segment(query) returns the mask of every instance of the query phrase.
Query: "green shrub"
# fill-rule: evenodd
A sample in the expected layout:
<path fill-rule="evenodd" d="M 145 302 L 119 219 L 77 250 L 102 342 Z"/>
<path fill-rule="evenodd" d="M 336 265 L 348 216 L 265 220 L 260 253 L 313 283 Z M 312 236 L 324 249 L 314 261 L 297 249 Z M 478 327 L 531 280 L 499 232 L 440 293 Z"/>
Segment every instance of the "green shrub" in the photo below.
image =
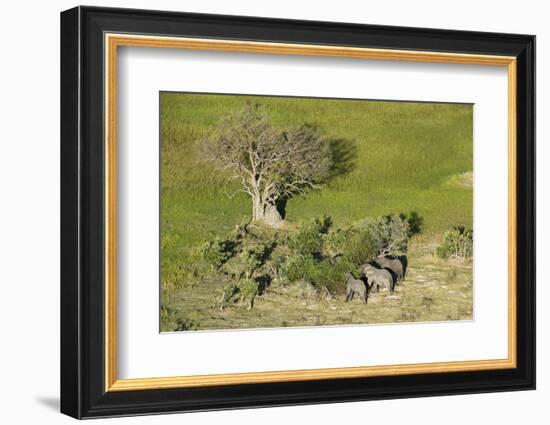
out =
<path fill-rule="evenodd" d="M 279 276 L 283 284 L 299 282 L 305 282 L 319 288 L 326 287 L 332 293 L 343 293 L 345 290 L 345 272 L 352 271 L 358 276 L 360 272 L 355 264 L 345 257 L 341 257 L 336 259 L 324 259 L 320 260 L 310 256 L 293 255 L 288 257 L 279 270 Z"/>
<path fill-rule="evenodd" d="M 220 309 L 223 310 L 232 301 L 233 297 L 238 291 L 238 290 L 237 286 L 233 283 L 229 283 L 229 284 L 224 285 L 221 290 L 221 294 Z"/>
<path fill-rule="evenodd" d="M 357 265 L 367 263 L 376 257 L 379 251 L 380 242 L 379 237 L 379 233 L 376 222 L 369 220 L 365 220 L 358 225 L 355 225 L 345 231 L 345 237 L 340 236 L 341 245 L 339 251 L 345 259 Z"/>
<path fill-rule="evenodd" d="M 241 260 L 242 266 L 244 270 L 244 274 L 248 280 L 257 268 L 263 265 L 268 253 L 268 247 L 264 244 L 261 243 L 257 245 L 243 250 L 241 254 Z"/>
<path fill-rule="evenodd" d="M 248 278 L 244 278 L 235 283 L 229 283 L 222 287 L 221 294 L 220 310 L 223 309 L 229 305 L 239 300 L 243 303 L 248 303 L 248 309 L 252 309 L 255 298 L 258 294 L 259 286 L 256 280 Z"/>
<path fill-rule="evenodd" d="M 346 229 L 339 229 L 331 233 L 326 237 L 325 244 L 329 253 L 334 256 L 340 255 L 345 257 L 349 261 L 357 265 L 368 263 L 374 259 L 377 255 L 384 254 L 401 255 L 407 251 L 408 237 L 408 223 L 398 216 L 385 216 L 377 219 L 367 218 L 356 222 Z"/>
<path fill-rule="evenodd" d="M 445 232 L 442 243 L 439 246 L 436 251 L 437 255 L 442 258 L 453 258 L 463 260 L 472 256 L 473 250 L 473 230 L 464 226 L 458 225 Z"/>
<path fill-rule="evenodd" d="M 342 255 L 345 249 L 347 241 L 349 237 L 351 228 L 344 229 L 338 228 L 333 231 L 329 232 L 326 236 L 324 240 L 324 244 L 325 252 L 329 255 L 333 257 L 337 256 Z"/>
<path fill-rule="evenodd" d="M 327 215 L 325 215 L 321 218 L 316 218 L 314 221 L 319 224 L 319 229 L 320 233 L 325 234 L 327 234 L 333 224 L 331 216 Z"/>
<path fill-rule="evenodd" d="M 424 222 L 424 218 L 420 216 L 417 212 L 414 211 L 408 214 L 402 213 L 399 216 L 402 220 L 406 222 L 408 226 L 408 237 L 410 238 L 415 235 L 421 233 L 423 228 Z"/>
<path fill-rule="evenodd" d="M 233 256 L 236 244 L 233 240 L 223 240 L 217 236 L 214 240 L 203 242 L 198 248 L 198 253 L 202 260 L 206 262 L 213 270 L 217 269 Z"/>
<path fill-rule="evenodd" d="M 258 293 L 258 283 L 252 279 L 247 278 L 238 282 L 237 287 L 239 293 L 239 297 L 242 302 L 248 302 L 248 309 L 252 309 L 255 298 Z"/>
<path fill-rule="evenodd" d="M 316 262 L 312 256 L 298 254 L 289 256 L 281 266 L 278 273 L 282 284 L 286 284 L 296 282 L 300 280 L 308 280 L 310 276 L 315 275 Z"/>
<path fill-rule="evenodd" d="M 322 261 L 318 262 L 312 274 L 308 278 L 312 284 L 319 288 L 326 287 L 332 294 L 341 294 L 345 293 L 345 276 L 346 272 L 351 271 L 355 276 L 359 276 L 361 272 L 356 265 L 344 257 L 341 257 L 335 260 L 330 260 L 326 259 Z"/>
<path fill-rule="evenodd" d="M 295 234 L 289 237 L 288 242 L 288 246 L 294 254 L 301 255 L 316 255 L 320 253 L 322 249 L 323 239 L 332 224 L 331 216 L 325 216 L 304 223 Z"/>
<path fill-rule="evenodd" d="M 409 224 L 399 216 L 395 215 L 390 215 L 378 218 L 379 239 L 380 237 L 379 248 L 379 254 L 401 255 L 407 252 L 409 236 Z"/>

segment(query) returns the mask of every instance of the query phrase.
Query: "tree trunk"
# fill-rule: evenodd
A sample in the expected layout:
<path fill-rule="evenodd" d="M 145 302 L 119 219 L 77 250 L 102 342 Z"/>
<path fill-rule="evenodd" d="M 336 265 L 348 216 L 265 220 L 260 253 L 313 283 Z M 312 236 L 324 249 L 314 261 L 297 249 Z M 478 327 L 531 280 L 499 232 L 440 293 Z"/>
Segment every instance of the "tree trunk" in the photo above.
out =
<path fill-rule="evenodd" d="M 281 227 L 284 221 L 279 211 L 275 202 L 267 201 L 263 200 L 260 196 L 254 196 L 252 202 L 253 200 L 253 221 L 260 221 L 272 227 L 276 228 Z"/>

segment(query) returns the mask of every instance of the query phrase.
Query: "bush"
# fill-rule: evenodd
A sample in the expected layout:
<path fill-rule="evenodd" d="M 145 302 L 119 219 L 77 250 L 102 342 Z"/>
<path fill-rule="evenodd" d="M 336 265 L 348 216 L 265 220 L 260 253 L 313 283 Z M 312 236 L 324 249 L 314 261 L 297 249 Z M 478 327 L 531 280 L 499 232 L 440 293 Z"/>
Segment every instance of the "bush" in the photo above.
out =
<path fill-rule="evenodd" d="M 403 219 L 398 216 L 385 216 L 377 219 L 367 218 L 357 222 L 348 228 L 343 230 L 338 230 L 329 234 L 326 239 L 326 245 L 329 252 L 335 256 L 340 255 L 345 257 L 349 261 L 356 265 L 366 264 L 371 261 L 377 256 L 381 254 L 401 255 L 407 251 L 408 237 L 408 225 Z"/>
<path fill-rule="evenodd" d="M 315 274 L 316 262 L 312 256 L 298 254 L 287 257 L 286 261 L 281 266 L 278 273 L 281 283 L 286 284 L 296 282 L 300 280 L 309 280 L 310 277 Z"/>
<path fill-rule="evenodd" d="M 424 218 L 419 215 L 418 213 L 413 211 L 409 215 L 402 213 L 398 216 L 407 223 L 408 227 L 408 237 L 410 238 L 413 236 L 422 232 L 424 222 Z"/>
<path fill-rule="evenodd" d="M 437 248 L 436 253 L 440 258 L 453 258 L 463 260 L 472 256 L 473 252 L 473 230 L 461 225 L 460 226 L 456 226 L 445 232 L 441 245 Z"/>
<path fill-rule="evenodd" d="M 252 309 L 255 298 L 258 293 L 258 283 L 252 279 L 247 278 L 238 282 L 237 287 L 239 293 L 239 297 L 242 302 L 248 302 L 248 309 Z"/>
<path fill-rule="evenodd" d="M 245 278 L 236 283 L 231 283 L 224 286 L 221 291 L 221 296 L 220 309 L 223 309 L 235 301 L 239 300 L 243 303 L 248 302 L 248 309 L 252 309 L 255 298 L 258 293 L 258 282 L 249 278 Z"/>
<path fill-rule="evenodd" d="M 244 269 L 244 274 L 247 279 L 251 277 L 255 270 L 263 264 L 267 256 L 268 250 L 267 246 L 261 243 L 253 247 L 248 248 L 242 251 L 241 256 L 242 265 Z"/>
<path fill-rule="evenodd" d="M 378 227 L 380 232 L 379 254 L 390 255 L 401 255 L 407 252 L 409 236 L 409 224 L 399 216 L 392 215 L 390 216 L 386 216 L 378 219 L 379 223 Z"/>
<path fill-rule="evenodd" d="M 217 237 L 213 240 L 202 243 L 198 248 L 198 253 L 202 260 L 209 264 L 213 270 L 217 269 L 234 255 L 234 250 L 236 245 L 234 241 L 230 240 L 223 240 Z"/>
<path fill-rule="evenodd" d="M 343 257 L 342 257 L 332 261 L 326 259 L 318 263 L 312 275 L 308 277 L 310 282 L 317 287 L 327 287 L 332 294 L 336 293 L 341 294 L 345 293 L 345 273 L 351 271 L 355 276 L 359 276 L 361 272 L 354 263 Z"/>
<path fill-rule="evenodd" d="M 237 286 L 233 283 L 229 283 L 229 284 L 224 285 L 221 290 L 221 294 L 220 309 L 223 310 L 231 302 L 233 297 L 238 291 L 238 290 Z"/>
<path fill-rule="evenodd" d="M 349 238 L 352 232 L 352 227 L 345 229 L 341 229 L 339 228 L 327 234 L 324 241 L 325 250 L 329 255 L 334 257 L 336 256 L 343 255 L 345 249 Z"/>
<path fill-rule="evenodd" d="M 294 255 L 288 257 L 286 261 L 279 269 L 279 276 L 282 283 L 286 283 L 305 282 L 319 288 L 326 287 L 333 293 L 343 293 L 345 290 L 345 281 L 344 277 L 346 272 L 351 271 L 359 275 L 360 271 L 355 264 L 343 257 L 335 259 L 329 259 L 317 260 L 311 256 Z"/>
<path fill-rule="evenodd" d="M 375 221 L 371 219 L 367 219 L 353 225 L 347 229 L 336 233 L 331 240 L 331 245 L 335 248 L 336 254 L 340 254 L 348 261 L 356 265 L 368 263 L 378 254 L 380 242 L 379 232 Z"/>
<path fill-rule="evenodd" d="M 288 245 L 294 254 L 299 255 L 316 255 L 320 253 L 322 249 L 323 239 L 332 224 L 331 216 L 325 216 L 322 218 L 318 218 L 304 223 L 297 232 L 288 238 Z"/>

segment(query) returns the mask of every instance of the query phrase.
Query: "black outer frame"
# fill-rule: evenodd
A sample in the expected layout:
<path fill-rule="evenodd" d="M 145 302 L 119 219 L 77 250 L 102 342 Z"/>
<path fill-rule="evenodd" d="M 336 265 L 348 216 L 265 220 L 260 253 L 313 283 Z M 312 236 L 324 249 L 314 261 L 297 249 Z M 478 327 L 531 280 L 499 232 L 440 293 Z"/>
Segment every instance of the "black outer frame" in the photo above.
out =
<path fill-rule="evenodd" d="M 396 27 L 153 11 L 87 7 L 78 7 L 61 13 L 61 412 L 76 418 L 83 418 L 268 406 L 305 404 L 535 389 L 535 36 Z M 517 368 L 508 370 L 341 379 L 299 382 L 253 384 L 196 388 L 115 392 L 104 392 L 104 146 L 104 69 L 103 32 L 112 32 L 344 46 L 517 56 L 517 285 Z"/>

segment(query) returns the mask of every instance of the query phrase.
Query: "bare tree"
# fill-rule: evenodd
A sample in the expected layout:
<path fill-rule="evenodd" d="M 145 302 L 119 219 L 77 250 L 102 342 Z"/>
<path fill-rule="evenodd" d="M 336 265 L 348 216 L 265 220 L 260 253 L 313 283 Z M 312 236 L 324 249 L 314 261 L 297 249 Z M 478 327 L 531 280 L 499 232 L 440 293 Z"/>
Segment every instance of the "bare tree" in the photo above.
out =
<path fill-rule="evenodd" d="M 275 129 L 270 123 L 266 112 L 260 105 L 247 103 L 242 110 L 228 114 L 221 121 L 217 129 L 201 143 L 204 158 L 211 161 L 228 173 L 230 179 L 239 181 L 240 191 L 250 195 L 252 202 L 252 218 L 274 227 L 280 227 L 284 220 L 284 202 L 293 196 L 306 194 L 308 190 L 319 187 L 330 177 L 333 170 L 333 160 L 330 142 L 322 136 L 315 126 L 307 125 L 284 130 Z"/>

